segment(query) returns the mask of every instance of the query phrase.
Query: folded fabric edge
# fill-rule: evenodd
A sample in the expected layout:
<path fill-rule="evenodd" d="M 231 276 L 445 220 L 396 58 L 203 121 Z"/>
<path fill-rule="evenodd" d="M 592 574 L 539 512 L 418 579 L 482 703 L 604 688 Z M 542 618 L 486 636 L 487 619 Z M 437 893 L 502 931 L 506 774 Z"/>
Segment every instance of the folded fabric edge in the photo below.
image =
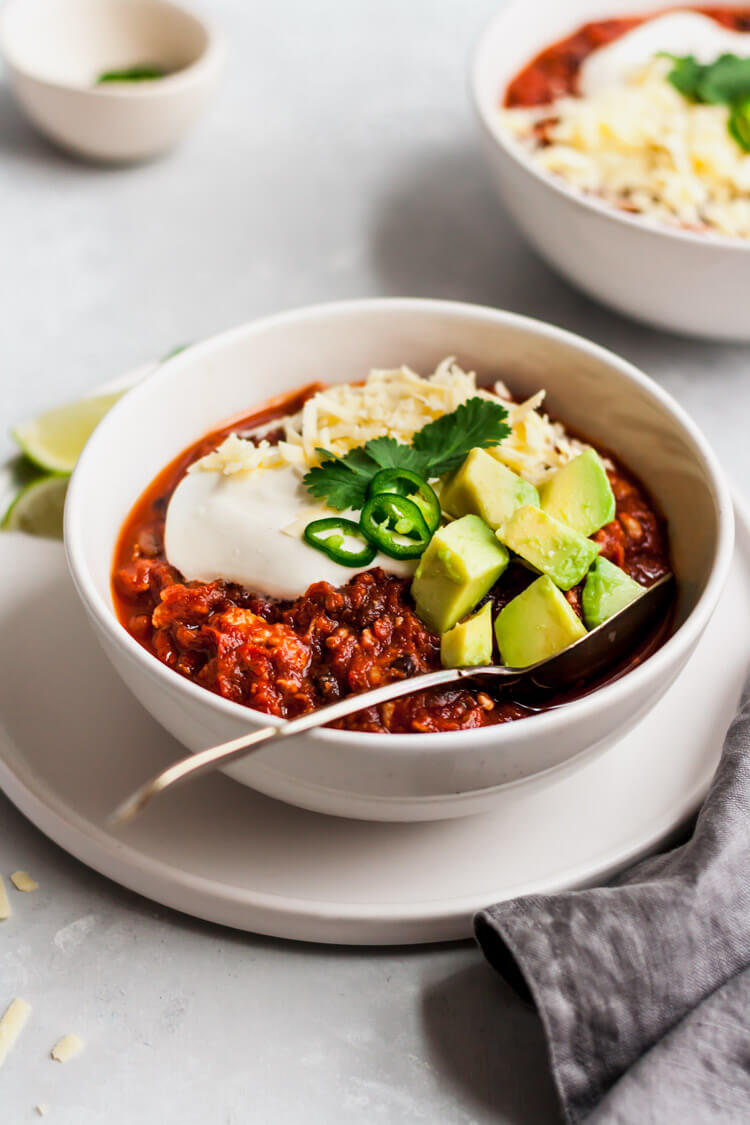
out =
<path fill-rule="evenodd" d="M 474 931 L 477 942 L 488 962 L 506 984 L 522 1001 L 535 1008 L 543 1025 L 546 1047 L 555 1088 L 563 1118 L 571 1125 L 575 1125 L 584 1118 L 570 1111 L 559 1069 L 559 1061 L 555 1056 L 554 1046 L 557 1040 L 549 1019 L 549 1014 L 539 993 L 534 975 L 524 963 L 523 950 L 513 937 L 512 929 L 493 915 L 492 907 L 478 912 L 474 919 Z M 508 914 L 520 915 L 528 925 L 534 925 L 523 908 L 526 902 L 532 903 L 533 899 L 510 901 L 499 905 Z"/>

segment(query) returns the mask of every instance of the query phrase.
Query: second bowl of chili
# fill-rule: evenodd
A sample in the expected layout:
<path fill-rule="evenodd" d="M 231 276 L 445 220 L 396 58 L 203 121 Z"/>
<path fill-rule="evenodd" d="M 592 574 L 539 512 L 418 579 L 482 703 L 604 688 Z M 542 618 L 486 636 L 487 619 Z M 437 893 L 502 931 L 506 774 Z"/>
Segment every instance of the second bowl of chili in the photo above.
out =
<path fill-rule="evenodd" d="M 691 335 L 727 339 L 750 340 L 750 329 L 742 296 L 750 258 L 750 240 L 643 218 L 640 207 L 616 207 L 593 192 L 584 192 L 542 166 L 531 149 L 516 138 L 503 119 L 503 107 L 535 104 L 551 99 L 547 122 L 539 122 L 542 133 L 554 120 L 554 98 L 577 94 L 580 65 L 597 50 L 661 13 L 693 7 L 705 12 L 711 7 L 686 5 L 678 0 L 571 0 L 563 5 L 556 0 L 509 0 L 491 21 L 477 44 L 470 68 L 470 89 L 479 120 L 484 150 L 498 194 L 523 233 L 549 263 L 589 295 L 623 313 L 656 326 Z M 715 6 L 715 27 L 741 29 L 750 13 L 748 4 Z"/>

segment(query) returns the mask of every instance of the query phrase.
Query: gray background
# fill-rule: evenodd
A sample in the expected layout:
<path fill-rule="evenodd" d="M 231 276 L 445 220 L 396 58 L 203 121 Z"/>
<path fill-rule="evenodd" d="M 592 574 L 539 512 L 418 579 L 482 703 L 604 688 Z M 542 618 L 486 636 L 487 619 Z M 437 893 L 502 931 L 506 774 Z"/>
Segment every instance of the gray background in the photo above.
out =
<path fill-rule="evenodd" d="M 182 149 L 152 165 L 114 171 L 71 162 L 46 145 L 22 120 L 6 87 L 0 84 L 0 271 L 2 423 L 0 454 L 10 451 L 6 425 L 190 341 L 264 313 L 319 300 L 383 294 L 459 298 L 530 313 L 585 334 L 639 364 L 680 400 L 706 431 L 735 481 L 745 483 L 750 465 L 744 422 L 750 403 L 746 348 L 685 340 L 639 327 L 599 307 L 556 278 L 527 248 L 494 200 L 479 152 L 465 80 L 468 51 L 496 3 L 423 0 L 274 0 L 202 3 L 229 39 L 228 66 L 218 97 Z M 504 990 L 470 945 L 417 950 L 357 951 L 299 946 L 224 931 L 160 909 L 96 876 L 51 845 L 0 796 L 0 871 L 29 868 L 42 884 L 37 895 L 13 898 L 17 915 L 0 930 L 0 1005 L 20 992 L 35 1003 L 35 1019 L 0 1075 L 1 1118 L 10 1125 L 34 1119 L 34 1103 L 49 1102 L 50 1120 L 67 1125 L 153 1123 L 384 1123 L 557 1122 L 539 1022 Z M 89 1041 L 86 1054 L 65 1068 L 43 1058 L 57 1033 L 77 1028 Z"/>

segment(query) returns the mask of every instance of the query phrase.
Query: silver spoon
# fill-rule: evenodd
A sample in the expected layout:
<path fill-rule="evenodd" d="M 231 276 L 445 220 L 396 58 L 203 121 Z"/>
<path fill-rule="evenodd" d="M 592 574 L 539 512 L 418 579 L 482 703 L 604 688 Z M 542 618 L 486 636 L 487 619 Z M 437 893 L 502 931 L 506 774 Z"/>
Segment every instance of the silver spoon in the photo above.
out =
<path fill-rule="evenodd" d="M 391 683 L 369 691 L 349 696 L 337 702 L 276 726 L 267 726 L 179 760 L 138 789 L 114 811 L 109 822 L 117 826 L 132 821 L 154 797 L 187 780 L 196 778 L 244 757 L 267 745 L 324 725 L 363 709 L 424 689 L 481 677 L 501 678 L 512 684 L 522 680 L 545 690 L 560 690 L 595 676 L 623 659 L 664 610 L 671 596 L 672 575 L 668 574 L 657 581 L 636 600 L 562 652 L 528 667 L 486 666 L 442 669 Z"/>

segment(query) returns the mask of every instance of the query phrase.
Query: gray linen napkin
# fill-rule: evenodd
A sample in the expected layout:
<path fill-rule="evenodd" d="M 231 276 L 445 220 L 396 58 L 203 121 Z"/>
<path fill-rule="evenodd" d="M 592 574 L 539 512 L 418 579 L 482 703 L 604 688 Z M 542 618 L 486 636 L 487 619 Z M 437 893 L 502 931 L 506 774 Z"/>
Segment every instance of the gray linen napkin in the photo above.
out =
<path fill-rule="evenodd" d="M 475 918 L 476 936 L 489 961 L 515 989 L 533 1000 L 543 1021 L 553 1074 L 566 1120 L 591 1125 L 715 1125 L 719 1122 L 750 1123 L 750 681 L 727 737 L 719 767 L 690 841 L 672 851 L 647 859 L 603 888 L 521 898 L 487 908 Z"/>

